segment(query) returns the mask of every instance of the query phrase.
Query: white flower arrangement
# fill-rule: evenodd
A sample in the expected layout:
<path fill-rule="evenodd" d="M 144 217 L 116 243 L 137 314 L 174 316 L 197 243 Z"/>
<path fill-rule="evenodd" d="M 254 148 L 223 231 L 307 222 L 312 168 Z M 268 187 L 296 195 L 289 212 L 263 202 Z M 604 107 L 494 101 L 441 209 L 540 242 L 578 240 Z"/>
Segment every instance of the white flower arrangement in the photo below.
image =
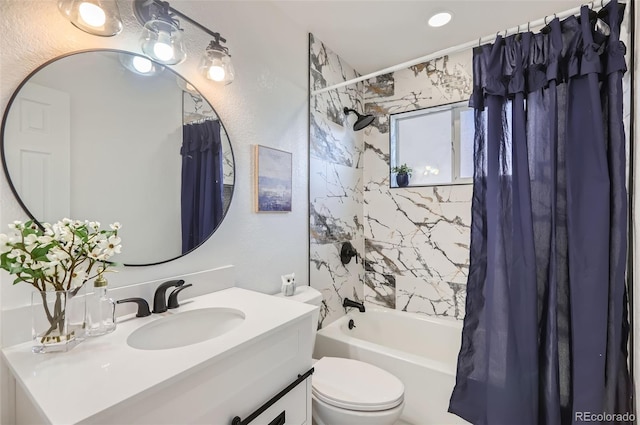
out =
<path fill-rule="evenodd" d="M 59 291 L 79 289 L 88 281 L 96 277 L 112 265 L 106 261 L 121 250 L 121 241 L 117 234 L 121 224 L 116 222 L 110 225 L 110 230 L 100 230 L 100 222 L 71 220 L 66 218 L 53 224 L 45 223 L 39 225 L 33 221 L 21 222 L 17 220 L 8 226 L 13 231 L 8 234 L 0 234 L 0 268 L 17 277 L 13 283 L 25 282 L 30 284 L 40 291 Z"/>

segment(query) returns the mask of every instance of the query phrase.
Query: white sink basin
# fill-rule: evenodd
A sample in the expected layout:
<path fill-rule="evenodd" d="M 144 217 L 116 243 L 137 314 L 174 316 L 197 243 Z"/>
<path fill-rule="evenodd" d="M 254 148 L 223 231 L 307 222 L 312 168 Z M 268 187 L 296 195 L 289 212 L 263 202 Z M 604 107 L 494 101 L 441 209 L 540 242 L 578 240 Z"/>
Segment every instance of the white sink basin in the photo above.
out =
<path fill-rule="evenodd" d="M 231 308 L 204 308 L 172 314 L 156 320 L 137 329 L 127 338 L 127 344 L 134 348 L 144 350 L 160 350 L 187 346 L 208 340 L 222 335 L 234 329 L 244 321 L 245 315 L 242 311 Z"/>

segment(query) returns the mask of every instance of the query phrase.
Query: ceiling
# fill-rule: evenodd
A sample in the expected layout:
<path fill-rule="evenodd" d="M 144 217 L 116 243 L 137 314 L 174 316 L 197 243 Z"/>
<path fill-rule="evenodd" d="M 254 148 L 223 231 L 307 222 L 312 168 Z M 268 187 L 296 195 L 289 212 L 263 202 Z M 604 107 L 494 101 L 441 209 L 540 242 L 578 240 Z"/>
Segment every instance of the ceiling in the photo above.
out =
<path fill-rule="evenodd" d="M 463 1 L 453 0 L 442 1 L 430 0 L 415 1 L 393 0 L 366 1 L 362 0 L 329 0 L 291 1 L 273 0 L 274 5 L 305 29 L 313 34 L 357 71 L 364 75 L 411 60 L 431 53 L 520 25 L 532 21 L 580 6 L 580 0 L 514 0 L 492 1 L 470 0 Z M 439 28 L 431 28 L 426 23 L 431 15 L 440 11 L 449 11 L 453 13 L 453 19 L 449 24 Z"/>

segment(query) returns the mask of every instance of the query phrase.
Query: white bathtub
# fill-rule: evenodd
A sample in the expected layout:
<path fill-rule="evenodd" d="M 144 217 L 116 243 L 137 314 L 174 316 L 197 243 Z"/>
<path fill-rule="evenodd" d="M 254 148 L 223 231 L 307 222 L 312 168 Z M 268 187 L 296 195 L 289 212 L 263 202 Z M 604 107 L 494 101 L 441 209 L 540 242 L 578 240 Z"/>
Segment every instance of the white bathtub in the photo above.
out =
<path fill-rule="evenodd" d="M 317 332 L 314 357 L 319 358 L 327 356 L 350 358 L 370 363 L 390 372 L 402 380 L 405 386 L 405 407 L 401 419 L 414 425 L 430 425 L 467 424 L 469 423 L 447 412 L 449 398 L 455 382 L 456 361 L 460 345 L 462 325 L 457 322 L 431 318 L 416 314 L 384 309 L 367 309 L 366 313 L 352 312 Z M 354 320 L 355 328 L 349 330 L 348 325 L 350 319 Z"/>

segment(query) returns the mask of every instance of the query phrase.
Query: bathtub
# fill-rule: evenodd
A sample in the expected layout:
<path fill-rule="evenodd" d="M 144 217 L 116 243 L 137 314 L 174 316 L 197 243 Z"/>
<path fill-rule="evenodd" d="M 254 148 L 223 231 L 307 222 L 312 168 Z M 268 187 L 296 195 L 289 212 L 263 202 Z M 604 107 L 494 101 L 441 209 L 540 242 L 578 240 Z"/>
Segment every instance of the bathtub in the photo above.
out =
<path fill-rule="evenodd" d="M 449 400 L 455 381 L 455 371 L 458 352 L 460 345 L 462 324 L 450 320 L 434 319 L 421 315 L 385 309 L 367 309 L 366 313 L 352 312 L 317 332 L 314 354 L 314 359 L 329 356 L 357 359 L 377 366 L 397 376 L 405 384 L 405 406 L 401 420 L 416 425 L 468 424 L 469 423 L 447 412 Z M 348 324 L 351 318 L 356 326 L 350 330 Z"/>

